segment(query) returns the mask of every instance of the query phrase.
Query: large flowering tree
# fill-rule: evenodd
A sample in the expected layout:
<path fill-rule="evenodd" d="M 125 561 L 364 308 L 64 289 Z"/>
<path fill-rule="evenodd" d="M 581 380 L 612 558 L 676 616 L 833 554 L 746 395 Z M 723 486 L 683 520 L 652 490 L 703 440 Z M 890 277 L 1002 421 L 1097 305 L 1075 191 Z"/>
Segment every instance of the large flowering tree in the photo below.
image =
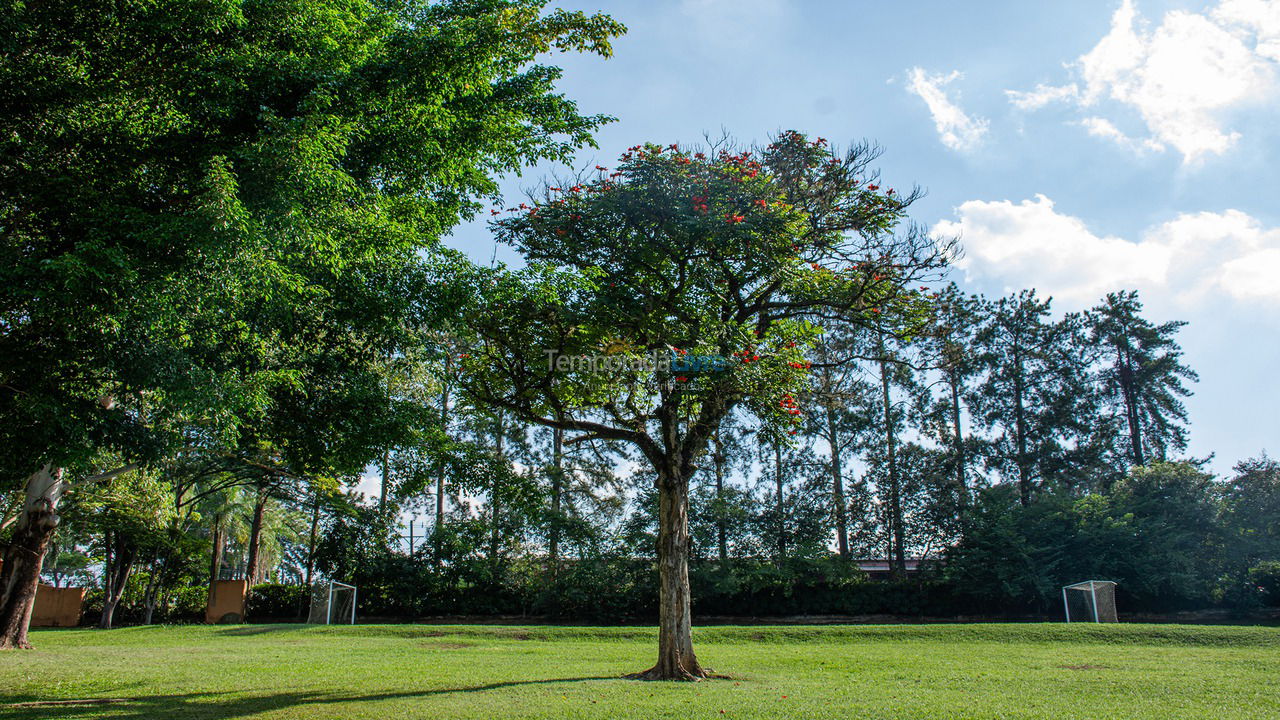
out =
<path fill-rule="evenodd" d="M 688 483 L 721 420 L 737 406 L 745 406 L 775 434 L 791 434 L 804 417 L 802 395 L 811 367 L 805 353 L 828 323 L 878 324 L 883 316 L 926 313 L 929 301 L 917 284 L 942 266 L 947 252 L 914 227 L 896 233 L 915 194 L 882 187 L 868 166 L 878 153 L 865 145 L 838 154 L 824 141 L 788 131 L 764 148 L 691 150 L 677 145 L 632 147 L 615 170 L 602 167 L 572 181 L 545 187 L 541 195 L 516 207 L 494 210 L 497 237 L 521 251 L 528 265 L 519 271 L 477 269 L 464 279 L 476 288 L 475 303 L 467 312 L 475 346 L 464 357 L 466 389 L 477 399 L 581 439 L 600 438 L 630 443 L 651 467 L 659 493 L 660 640 L 657 664 L 635 677 L 650 679 L 699 679 L 707 676 L 692 647 L 688 569 Z"/>

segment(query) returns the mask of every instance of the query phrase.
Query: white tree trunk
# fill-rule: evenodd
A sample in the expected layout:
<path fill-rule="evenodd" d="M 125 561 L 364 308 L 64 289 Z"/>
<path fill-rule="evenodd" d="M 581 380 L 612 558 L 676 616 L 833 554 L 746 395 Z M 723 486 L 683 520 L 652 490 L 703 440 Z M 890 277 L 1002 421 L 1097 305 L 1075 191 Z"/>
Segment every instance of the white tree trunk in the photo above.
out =
<path fill-rule="evenodd" d="M 59 521 L 56 508 L 67 488 L 63 469 L 46 465 L 26 479 L 24 502 L 14 528 L 11 542 L 5 552 L 3 565 L 0 569 L 0 649 L 31 648 L 27 636 L 32 608 L 44 556 Z"/>

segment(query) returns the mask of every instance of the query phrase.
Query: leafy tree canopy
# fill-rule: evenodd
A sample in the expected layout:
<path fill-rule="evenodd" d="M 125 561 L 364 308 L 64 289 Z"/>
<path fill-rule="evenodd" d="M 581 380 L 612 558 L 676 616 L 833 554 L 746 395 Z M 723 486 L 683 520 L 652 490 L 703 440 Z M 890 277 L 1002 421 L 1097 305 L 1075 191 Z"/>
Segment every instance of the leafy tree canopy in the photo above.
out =
<path fill-rule="evenodd" d="M 393 350 L 399 329 L 420 320 L 425 275 L 414 271 L 422 251 L 496 189 L 494 175 L 543 159 L 564 160 L 607 117 L 583 115 L 553 88 L 560 70 L 533 62 L 551 50 L 610 53 L 610 39 L 624 30 L 607 16 L 544 10 L 544 0 L 499 0 L 374 2 L 370 0 L 140 1 L 107 4 L 59 0 L 37 3 L 5 2 L 0 10 L 0 92 L 7 100 L 0 114 L 0 417 L 10 478 L 45 462 L 68 465 L 99 447 L 123 447 L 132 458 L 154 454 L 192 422 L 217 442 L 234 442 L 243 424 L 260 421 L 273 404 L 283 405 L 281 429 L 354 411 L 378 394 L 377 385 L 361 377 L 370 358 Z M 321 424 L 315 439 L 285 443 L 313 462 L 353 428 Z"/>

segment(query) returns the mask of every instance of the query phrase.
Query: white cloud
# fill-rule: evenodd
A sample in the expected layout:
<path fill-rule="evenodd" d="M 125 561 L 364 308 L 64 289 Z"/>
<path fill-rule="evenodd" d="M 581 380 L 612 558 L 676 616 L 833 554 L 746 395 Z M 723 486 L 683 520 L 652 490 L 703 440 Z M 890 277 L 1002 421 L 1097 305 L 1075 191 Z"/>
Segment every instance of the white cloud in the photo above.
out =
<path fill-rule="evenodd" d="M 1280 3 L 1275 0 L 1224 0 L 1206 15 L 1177 10 L 1166 13 L 1158 26 L 1150 30 L 1137 12 L 1133 0 L 1124 0 L 1112 18 L 1110 32 L 1070 67 L 1081 82 L 1061 86 L 1041 85 L 1029 92 L 1007 91 L 1013 105 L 1029 111 L 1059 100 L 1095 110 L 1090 134 L 1128 139 L 1111 120 L 1098 117 L 1096 108 L 1109 101 L 1137 111 L 1151 137 L 1124 142 L 1133 149 L 1175 148 L 1187 164 L 1207 154 L 1222 154 L 1235 144 L 1240 135 L 1223 127 L 1226 112 L 1270 97 L 1277 86 L 1275 61 L 1280 60 Z M 1112 131 L 1096 132 L 1099 120 L 1105 120 Z"/>
<path fill-rule="evenodd" d="M 1052 103 L 1076 99 L 1079 95 L 1079 89 L 1077 85 L 1053 86 L 1040 83 L 1031 91 L 1006 90 L 1005 94 L 1009 97 L 1010 103 L 1021 110 L 1036 110 Z"/>
<path fill-rule="evenodd" d="M 980 144 L 988 129 L 988 120 L 981 118 L 971 118 L 948 97 L 942 87 L 963 76 L 957 71 L 944 75 L 928 75 L 920 66 L 909 70 L 908 90 L 923 99 L 929 109 L 942 143 L 953 150 L 968 151 L 974 149 Z"/>
<path fill-rule="evenodd" d="M 1149 241 L 1160 242 L 1171 248 L 1175 261 L 1167 282 L 1177 291 L 1178 298 L 1186 302 L 1199 301 L 1217 294 L 1222 294 L 1243 302 L 1266 301 L 1280 305 L 1280 285 L 1275 279 L 1280 271 L 1280 228 L 1266 228 L 1255 218 L 1238 210 L 1228 210 L 1221 213 L 1202 212 L 1180 214 L 1174 219 L 1148 230 L 1146 237 Z"/>
<path fill-rule="evenodd" d="M 1095 233 L 1079 218 L 1058 212 L 1049 198 L 1041 195 L 1016 203 L 1008 201 L 969 201 L 956 208 L 956 219 L 937 222 L 932 229 L 935 236 L 960 236 L 966 255 L 956 263 L 969 281 L 994 290 L 1010 291 L 1031 286 L 1076 308 L 1091 306 L 1106 293 L 1122 289 L 1138 289 L 1146 296 L 1186 305 L 1220 297 L 1250 303 L 1265 302 L 1280 308 L 1280 284 L 1274 280 L 1280 272 L 1280 228 L 1266 228 L 1256 219 L 1238 210 L 1184 214 L 1147 230 L 1137 241 Z"/>
<path fill-rule="evenodd" d="M 1223 284 L 1233 289 L 1233 294 L 1240 299 L 1251 299 L 1280 301 L 1280 287 L 1277 283 L 1277 279 L 1280 275 L 1280 248 L 1266 248 L 1228 262 L 1222 266 L 1220 277 Z"/>
<path fill-rule="evenodd" d="M 1139 140 L 1128 136 L 1116 127 L 1109 119 L 1093 116 L 1084 118 L 1080 123 L 1090 135 L 1110 140 L 1137 153 L 1146 150 L 1160 151 L 1164 149 L 1163 145 L 1153 139 L 1149 138 Z"/>
<path fill-rule="evenodd" d="M 1255 53 L 1280 62 L 1280 3 L 1273 0 L 1224 0 L 1213 10 L 1213 15 L 1221 24 L 1247 37 L 1252 36 L 1256 42 Z"/>

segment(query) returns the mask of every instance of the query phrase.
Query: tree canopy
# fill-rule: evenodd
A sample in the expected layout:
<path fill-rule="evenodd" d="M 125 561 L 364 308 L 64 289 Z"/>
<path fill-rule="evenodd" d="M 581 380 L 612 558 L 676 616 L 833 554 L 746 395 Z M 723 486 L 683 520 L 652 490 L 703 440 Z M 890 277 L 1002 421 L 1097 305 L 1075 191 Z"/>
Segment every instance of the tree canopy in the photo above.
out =
<path fill-rule="evenodd" d="M 481 402 L 511 411 L 526 420 L 595 438 L 626 442 L 639 451 L 654 474 L 659 492 L 660 643 L 658 663 L 644 677 L 703 677 L 691 645 L 688 578 L 688 484 L 722 420 L 739 404 L 759 418 L 776 441 L 798 431 L 804 411 L 797 399 L 807 388 L 811 364 L 804 355 L 828 323 L 879 327 L 886 317 L 923 317 L 930 299 L 917 285 L 944 266 L 949 247 L 904 224 L 905 209 L 919 194 L 883 187 L 870 165 L 879 153 L 865 144 L 837 154 L 826 141 L 788 130 L 764 147 L 737 149 L 724 142 L 705 149 L 644 143 L 625 152 L 614 170 L 600 166 L 587 175 L 545 186 L 540 196 L 510 209 L 492 225 L 498 238 L 520 250 L 528 265 L 525 269 L 478 271 L 465 280 L 478 290 L 466 318 L 475 338 L 464 364 L 469 392 Z"/>
<path fill-rule="evenodd" d="M 534 61 L 551 50 L 610 54 L 610 40 L 624 29 L 607 16 L 546 9 L 543 0 L 384 3 L 362 0 L 228 2 L 4 3 L 0 91 L 7 98 L 0 119 L 0 425 L 6 447 L 4 482 L 54 467 L 44 498 L 28 498 L 52 521 L 66 466 L 79 475 L 100 449 L 118 450 L 127 463 L 148 462 L 191 443 L 231 449 L 244 440 L 266 441 L 293 471 L 356 471 L 397 429 L 394 416 L 363 424 L 357 418 L 389 403 L 374 362 L 400 346 L 407 330 L 427 321 L 437 306 L 420 255 L 496 188 L 494 176 L 540 160 L 563 160 L 608 118 L 582 114 L 554 88 L 560 71 Z M 11 617 L 13 591 L 6 580 L 0 616 Z"/>

